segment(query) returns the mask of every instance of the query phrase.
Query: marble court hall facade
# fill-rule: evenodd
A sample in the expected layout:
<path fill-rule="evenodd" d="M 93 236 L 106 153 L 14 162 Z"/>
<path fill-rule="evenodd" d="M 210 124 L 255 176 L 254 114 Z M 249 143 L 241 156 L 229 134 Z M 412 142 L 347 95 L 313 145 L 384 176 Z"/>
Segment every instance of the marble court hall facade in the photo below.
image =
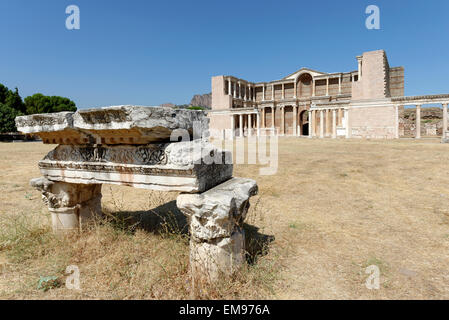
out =
<path fill-rule="evenodd" d="M 282 79 L 268 82 L 251 82 L 231 76 L 212 76 L 212 108 L 209 113 L 211 133 L 217 138 L 226 139 L 248 136 L 272 135 L 325 138 L 359 138 L 392 139 L 400 137 L 399 116 L 405 106 L 416 106 L 416 138 L 420 138 L 421 119 L 420 114 L 421 106 L 427 104 L 441 104 L 443 108 L 443 138 L 447 137 L 447 106 L 449 102 L 449 94 L 404 97 L 404 67 L 390 67 L 385 50 L 379 50 L 364 53 L 356 57 L 357 69 L 349 72 L 327 73 L 305 68 L 300 69 Z"/>

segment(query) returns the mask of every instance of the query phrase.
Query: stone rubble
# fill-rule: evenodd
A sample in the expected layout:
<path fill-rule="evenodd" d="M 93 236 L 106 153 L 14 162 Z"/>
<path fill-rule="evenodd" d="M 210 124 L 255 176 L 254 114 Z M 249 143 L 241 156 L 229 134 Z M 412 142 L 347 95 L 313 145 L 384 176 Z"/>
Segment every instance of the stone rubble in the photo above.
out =
<path fill-rule="evenodd" d="M 46 144 L 59 144 L 41 160 L 38 165 L 43 177 L 31 180 L 30 184 L 43 193 L 43 199 L 52 215 L 53 232 L 60 232 L 80 229 L 88 221 L 102 216 L 101 205 L 101 184 L 117 184 L 152 190 L 172 191 L 181 192 L 177 199 L 178 208 L 188 217 L 191 232 L 190 253 L 191 272 L 194 279 L 216 281 L 222 273 L 230 275 L 241 267 L 245 260 L 245 237 L 243 225 L 249 206 L 249 199 L 259 191 L 255 180 L 240 178 L 232 178 L 233 166 L 231 153 L 217 148 L 207 141 L 208 133 L 208 119 L 202 111 L 182 110 L 160 107 L 119 106 L 51 114 L 44 114 L 16 117 L 16 124 L 20 132 L 39 135 Z M 172 142 L 173 138 L 177 141 L 180 136 L 183 142 Z M 187 134 L 190 141 L 184 141 Z"/>

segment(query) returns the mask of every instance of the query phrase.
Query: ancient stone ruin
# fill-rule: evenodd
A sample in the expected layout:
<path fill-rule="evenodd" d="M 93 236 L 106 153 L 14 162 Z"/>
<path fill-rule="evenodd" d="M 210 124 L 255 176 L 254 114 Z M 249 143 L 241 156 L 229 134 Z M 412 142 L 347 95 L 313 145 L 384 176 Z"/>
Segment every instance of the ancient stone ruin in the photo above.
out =
<path fill-rule="evenodd" d="M 259 191 L 255 180 L 232 177 L 233 167 L 231 153 L 217 148 L 207 140 L 208 120 L 202 111 L 186 110 L 156 107 L 118 106 L 52 114 L 41 114 L 16 117 L 17 129 L 23 133 L 39 135 L 44 144 L 59 144 L 56 148 L 49 152 L 38 164 L 43 177 L 31 180 L 31 185 L 41 191 L 52 217 L 53 232 L 64 232 L 81 228 L 91 219 L 102 216 L 101 203 L 101 184 L 116 184 L 146 189 L 180 193 L 177 199 L 177 206 L 187 217 L 190 224 L 190 263 L 193 277 L 214 281 L 222 274 L 231 274 L 245 262 L 245 236 L 242 226 L 249 207 L 249 199 Z"/>

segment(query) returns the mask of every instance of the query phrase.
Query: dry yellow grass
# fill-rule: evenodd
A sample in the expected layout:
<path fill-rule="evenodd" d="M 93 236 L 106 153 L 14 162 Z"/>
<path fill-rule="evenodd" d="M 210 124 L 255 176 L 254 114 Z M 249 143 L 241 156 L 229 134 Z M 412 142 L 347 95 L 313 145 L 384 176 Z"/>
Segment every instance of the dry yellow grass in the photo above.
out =
<path fill-rule="evenodd" d="M 279 148 L 279 170 L 275 176 L 258 176 L 258 166 L 236 165 L 234 175 L 257 179 L 261 195 L 252 200 L 251 214 L 248 223 L 259 228 L 258 233 L 275 237 L 265 253 L 233 280 L 201 291 L 197 298 L 378 299 L 449 299 L 449 176 L 446 169 L 449 158 L 448 145 L 442 145 L 436 140 L 366 141 L 344 140 L 318 140 L 281 138 Z M 144 298 L 169 299 L 190 298 L 187 237 L 181 232 L 166 232 L 164 226 L 182 225 L 179 214 L 165 215 L 174 210 L 172 201 L 177 194 L 164 194 L 122 187 L 103 186 L 104 208 L 115 217 L 110 222 L 94 226 L 82 234 L 64 238 L 53 238 L 49 229 L 48 216 L 37 191 L 28 186 L 28 180 L 39 175 L 36 163 L 54 146 L 45 146 L 37 143 L 0 144 L 0 235 L 0 298 L 72 298 Z M 43 292 L 36 288 L 40 276 L 58 276 L 63 282 L 65 267 L 70 264 L 79 265 L 82 291 L 78 292 L 61 287 Z M 373 263 L 381 269 L 380 290 L 367 290 L 365 268 Z M 170 203 L 152 215 L 147 210 L 166 202 Z M 132 227 L 143 218 L 145 222 Z"/>

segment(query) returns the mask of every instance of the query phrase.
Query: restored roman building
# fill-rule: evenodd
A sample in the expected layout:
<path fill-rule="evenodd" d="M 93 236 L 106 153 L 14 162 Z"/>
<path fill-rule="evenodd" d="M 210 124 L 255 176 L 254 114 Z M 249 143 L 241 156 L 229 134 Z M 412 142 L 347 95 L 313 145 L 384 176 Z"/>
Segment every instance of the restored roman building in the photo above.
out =
<path fill-rule="evenodd" d="M 449 101 L 449 94 L 440 95 L 404 97 L 404 67 L 390 67 L 385 50 L 379 50 L 365 53 L 357 57 L 357 70 L 348 72 L 329 73 L 303 68 L 279 80 L 267 82 L 251 82 L 231 76 L 212 76 L 212 109 L 208 114 L 213 136 L 220 138 L 230 138 L 257 135 L 282 135 L 333 138 L 341 137 L 350 138 L 399 138 L 399 111 L 407 105 L 417 105 L 416 125 L 418 130 L 420 123 L 420 105 L 440 103 L 444 106 L 443 111 L 444 127 L 442 135 L 446 135 L 447 123 L 447 105 Z M 416 137 L 420 138 L 419 130 Z"/>

